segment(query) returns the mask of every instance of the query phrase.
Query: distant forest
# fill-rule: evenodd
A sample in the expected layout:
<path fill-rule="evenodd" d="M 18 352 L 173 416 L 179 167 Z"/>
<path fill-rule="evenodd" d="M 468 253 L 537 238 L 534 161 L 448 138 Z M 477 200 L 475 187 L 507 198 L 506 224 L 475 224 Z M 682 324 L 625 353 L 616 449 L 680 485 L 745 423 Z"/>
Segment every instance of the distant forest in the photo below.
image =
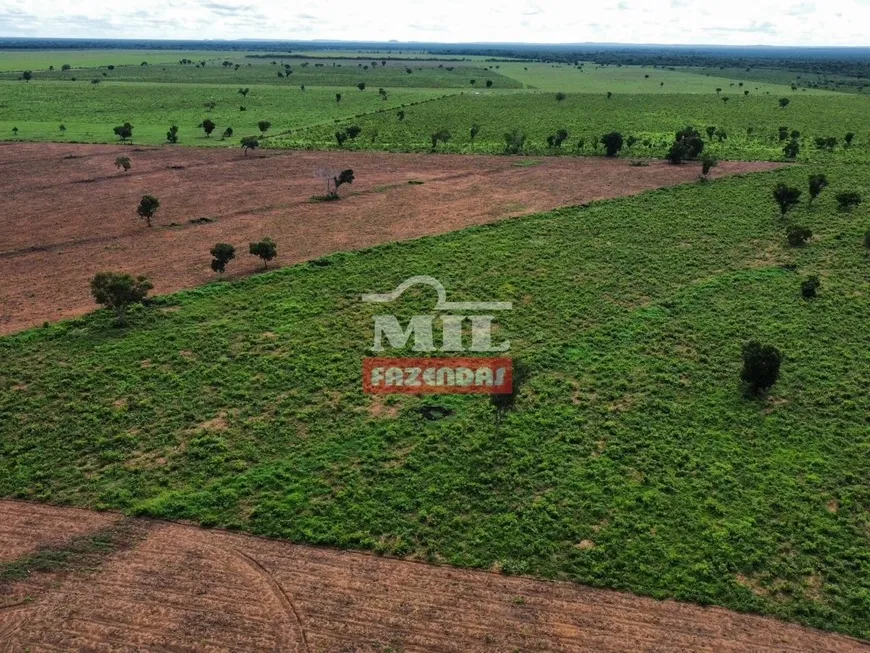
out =
<path fill-rule="evenodd" d="M 620 44 L 455 44 L 412 42 L 303 41 L 237 40 L 232 41 L 83 39 L 33 39 L 0 37 L 0 49 L 96 49 L 261 51 L 273 53 L 324 50 L 366 50 L 395 53 L 425 52 L 459 57 L 472 55 L 489 57 L 495 60 L 507 58 L 573 64 L 583 60 L 605 65 L 647 65 L 663 67 L 740 68 L 757 68 L 778 69 L 822 75 L 838 75 L 861 79 L 870 79 L 870 47 L 778 47 L 630 45 Z"/>

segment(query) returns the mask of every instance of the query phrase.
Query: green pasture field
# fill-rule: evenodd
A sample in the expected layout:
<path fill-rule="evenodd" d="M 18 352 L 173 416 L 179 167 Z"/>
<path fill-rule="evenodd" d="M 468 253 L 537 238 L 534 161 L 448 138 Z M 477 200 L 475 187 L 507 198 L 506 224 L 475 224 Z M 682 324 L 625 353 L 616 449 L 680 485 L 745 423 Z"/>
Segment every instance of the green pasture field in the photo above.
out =
<path fill-rule="evenodd" d="M 166 133 L 172 124 L 179 126 L 180 145 L 238 145 L 241 136 L 259 134 L 257 123 L 264 119 L 272 123 L 271 132 L 278 132 L 333 121 L 401 105 L 441 97 L 445 91 L 434 89 L 391 89 L 385 102 L 375 90 L 363 92 L 353 89 L 314 87 L 302 91 L 297 87 L 281 87 L 273 85 L 251 86 L 246 98 L 238 93 L 238 86 L 195 84 L 173 84 L 171 89 L 164 84 L 144 83 L 103 83 L 95 86 L 87 82 L 62 83 L 34 82 L 0 82 L 0 140 L 24 140 L 74 142 L 116 142 L 113 127 L 129 121 L 134 127 L 133 143 L 159 144 L 166 141 Z M 207 117 L 218 125 L 208 140 L 198 126 Z M 228 141 L 221 141 L 220 136 L 227 127 L 233 127 L 234 137 Z M 336 103 L 335 96 L 340 91 L 342 100 Z M 61 123 L 67 128 L 63 133 L 59 128 Z M 214 109 L 205 106 L 213 102 Z"/>
<path fill-rule="evenodd" d="M 73 80 L 90 82 L 94 79 L 106 81 L 226 84 L 236 85 L 273 84 L 298 88 L 302 85 L 315 86 L 345 87 L 357 91 L 356 85 L 363 81 L 367 86 L 366 92 L 377 93 L 379 88 L 403 87 L 436 88 L 473 88 L 469 81 L 474 79 L 477 86 L 484 88 L 487 80 L 493 81 L 493 88 L 522 88 L 521 83 L 478 64 L 467 63 L 426 61 L 412 62 L 388 61 L 385 67 L 380 62 L 373 68 L 370 61 L 340 60 L 331 59 L 315 60 L 246 57 L 242 54 L 228 54 L 224 57 L 211 57 L 203 68 L 193 64 L 181 64 L 177 61 L 159 64 L 121 66 L 111 70 L 105 67 L 82 70 L 33 71 L 33 79 L 69 82 Z M 18 80 L 19 73 L 0 74 L 0 80 Z M 223 65 L 225 61 L 233 65 Z"/>
<path fill-rule="evenodd" d="M 0 495 L 198 522 L 296 541 L 363 549 L 461 566 L 556 578 L 776 616 L 870 638 L 870 397 L 869 256 L 861 241 L 870 224 L 870 204 L 848 213 L 837 211 L 834 193 L 853 189 L 870 197 L 869 166 L 830 164 L 682 186 L 374 249 L 159 298 L 153 306 L 132 311 L 128 329 L 113 328 L 105 312 L 0 339 Z M 388 292 L 407 277 L 423 273 L 440 278 L 453 301 L 512 301 L 515 308 L 500 317 L 496 336 L 511 340 L 511 355 L 530 371 L 513 410 L 500 422 L 486 397 L 449 396 L 375 399 L 361 392 L 360 368 L 372 339 L 372 317 L 384 308 L 360 302 L 362 292 Z M 785 355 L 781 378 L 766 399 L 745 398 L 740 388 L 741 344 L 752 338 L 777 346 Z M 832 183 L 812 207 L 804 203 L 783 222 L 770 194 L 778 180 L 805 187 L 808 174 L 825 171 Z M 389 307 L 402 318 L 431 311 L 435 294 L 417 289 Z M 788 222 L 809 226 L 816 236 L 803 248 L 789 248 L 784 235 Z M 799 284 L 811 273 L 822 277 L 819 297 L 802 299 Z M 209 242 L 195 255 L 207 262 Z"/>
<path fill-rule="evenodd" d="M 343 59 L 348 58 L 354 59 L 359 57 L 376 60 L 387 59 L 403 60 L 407 59 L 448 61 L 453 62 L 483 62 L 493 58 L 485 55 L 460 55 L 432 53 L 424 51 L 394 50 L 390 49 L 366 50 L 339 49 L 331 50 L 304 50 L 298 51 L 294 50 L 290 53 L 295 57 L 299 56 L 311 58 Z M 283 53 L 271 53 L 267 56 L 282 56 Z"/>
<path fill-rule="evenodd" d="M 398 112 L 384 112 L 349 121 L 363 128 L 361 136 L 345 147 L 419 151 L 431 150 L 431 134 L 443 128 L 450 130 L 450 141 L 438 144 L 438 151 L 457 152 L 499 153 L 505 151 L 504 133 L 516 129 L 527 133 L 526 154 L 604 154 L 598 142 L 602 135 L 615 130 L 638 139 L 634 146 L 626 148 L 621 156 L 644 157 L 664 157 L 678 130 L 690 124 L 703 133 L 708 125 L 726 130 L 727 140 L 714 139 L 708 148 L 721 158 L 782 160 L 784 142 L 779 141 L 779 126 L 802 132 L 802 150 L 797 160 L 867 161 L 870 157 L 870 131 L 866 119 L 870 106 L 868 99 L 852 94 L 802 95 L 794 98 L 786 109 L 779 108 L 778 95 L 739 97 L 733 95 L 727 104 L 715 95 L 674 94 L 663 95 L 615 94 L 609 101 L 605 95 L 569 94 L 560 102 L 554 93 L 511 92 L 465 92 L 438 101 L 406 108 L 404 120 L 398 120 Z M 337 147 L 334 135 L 337 125 L 324 125 L 268 140 L 274 147 Z M 815 137 L 836 136 L 840 141 L 833 153 L 816 148 Z M 569 137 L 560 148 L 548 147 L 546 138 L 560 129 L 568 130 Z M 856 133 L 852 147 L 843 146 L 846 132 Z M 482 127 L 472 144 L 469 129 L 476 123 Z M 376 129 L 378 135 L 374 145 L 365 136 Z"/>
<path fill-rule="evenodd" d="M 660 94 L 681 94 L 686 93 L 715 95 L 717 87 L 722 89 L 722 96 L 743 96 L 746 90 L 752 95 L 778 94 L 790 97 L 794 95 L 789 83 L 782 82 L 776 83 L 748 82 L 740 78 L 731 78 L 722 72 L 718 77 L 660 68 L 637 66 L 602 66 L 589 62 L 583 63 L 582 70 L 568 64 L 521 62 L 494 62 L 486 65 L 498 66 L 497 72 L 522 82 L 527 88 L 548 91 L 605 94 L 609 91 L 615 93 Z M 830 93 L 826 91 L 812 90 L 805 93 Z"/>
<path fill-rule="evenodd" d="M 722 76 L 740 80 L 747 80 L 758 83 L 787 85 L 790 89 L 792 83 L 801 88 L 814 84 L 839 92 L 855 92 L 870 93 L 870 80 L 835 74 L 822 74 L 800 71 L 771 68 L 740 68 L 730 67 L 718 68 L 686 67 L 679 70 L 702 75 Z"/>
<path fill-rule="evenodd" d="M 52 65 L 58 72 L 65 63 L 75 68 L 91 68 L 104 67 L 108 65 L 125 66 L 140 65 L 144 60 L 150 64 L 171 64 L 185 58 L 197 61 L 233 56 L 239 58 L 246 54 L 237 52 L 194 51 L 186 50 L 175 51 L 171 50 L 122 50 L 118 49 L 98 50 L 0 50 L 0 71 L 20 71 L 29 70 L 35 73 L 45 71 Z"/>

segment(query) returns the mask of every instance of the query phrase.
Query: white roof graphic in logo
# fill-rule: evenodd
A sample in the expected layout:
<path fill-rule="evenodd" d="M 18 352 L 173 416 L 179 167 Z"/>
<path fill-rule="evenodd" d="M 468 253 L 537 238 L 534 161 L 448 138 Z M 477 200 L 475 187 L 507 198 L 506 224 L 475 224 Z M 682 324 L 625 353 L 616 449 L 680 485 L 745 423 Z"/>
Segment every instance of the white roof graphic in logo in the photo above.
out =
<path fill-rule="evenodd" d="M 442 310 L 475 311 L 479 310 L 492 311 L 512 310 L 512 302 L 448 302 L 446 290 L 442 283 L 435 278 L 430 276 L 421 275 L 412 277 L 404 281 L 391 292 L 383 294 L 362 294 L 362 301 L 369 303 L 388 303 L 396 300 L 407 290 L 416 285 L 428 285 L 436 290 L 438 297 L 434 310 Z"/>

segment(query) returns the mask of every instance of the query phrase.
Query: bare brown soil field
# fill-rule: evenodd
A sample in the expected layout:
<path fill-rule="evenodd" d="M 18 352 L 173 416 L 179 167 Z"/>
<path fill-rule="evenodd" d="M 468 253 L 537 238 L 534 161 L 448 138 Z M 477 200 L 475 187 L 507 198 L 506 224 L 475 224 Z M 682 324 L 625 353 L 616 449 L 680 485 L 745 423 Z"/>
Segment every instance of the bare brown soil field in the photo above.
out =
<path fill-rule="evenodd" d="M 833 651 L 868 653 L 870 644 L 760 617 L 575 585 L 435 566 L 359 553 L 310 547 L 175 524 L 0 500 L 0 543 L 23 538 L 17 556 L 30 547 L 55 546 L 69 537 L 71 524 L 89 524 L 100 534 L 108 528 L 122 534 L 120 546 L 104 548 L 98 561 L 92 555 L 62 571 L 33 572 L 23 580 L 4 581 L 0 564 L 0 651 L 173 651 L 402 652 L 663 651 Z M 39 535 L 25 535 L 34 523 Z"/>
<path fill-rule="evenodd" d="M 692 181 L 698 177 L 698 166 L 672 166 L 655 160 L 647 167 L 630 167 L 627 160 L 545 157 L 537 161 L 518 157 L 283 151 L 242 154 L 241 150 L 168 147 L 140 148 L 116 146 L 53 144 L 1 144 L 0 149 L 0 185 L 6 206 L 0 216 L 0 334 L 78 315 L 95 308 L 87 286 L 91 277 L 102 269 L 149 276 L 160 294 L 213 281 L 208 249 L 216 242 L 232 242 L 240 256 L 230 264 L 230 278 L 251 274 L 261 267 L 259 260 L 247 254 L 247 243 L 269 235 L 279 243 L 277 265 L 287 265 L 336 252 L 435 234 L 518 216 Z M 357 180 L 340 202 L 314 203 L 309 198 L 324 191 L 314 172 L 320 167 L 355 169 Z M 156 195 L 162 203 L 151 229 L 134 212 L 143 194 Z M 722 162 L 712 176 L 767 170 L 777 164 Z M 129 155 L 133 166 L 127 174 L 115 168 L 115 157 Z M 190 223 L 203 217 L 214 222 Z"/>

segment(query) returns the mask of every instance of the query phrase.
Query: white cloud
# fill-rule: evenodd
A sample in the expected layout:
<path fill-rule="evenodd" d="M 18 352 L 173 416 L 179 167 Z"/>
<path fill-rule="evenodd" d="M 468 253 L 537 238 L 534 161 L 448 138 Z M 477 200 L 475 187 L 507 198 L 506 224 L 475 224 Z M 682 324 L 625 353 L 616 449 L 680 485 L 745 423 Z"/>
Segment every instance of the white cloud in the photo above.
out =
<path fill-rule="evenodd" d="M 275 0 L 247 0 L 243 3 L 224 0 L 89 0 L 0 0 L 0 36 L 138 38 L 223 39 L 256 38 L 260 39 L 423 40 L 445 42 L 508 42 L 571 43 L 594 42 L 765 45 L 866 45 L 870 26 L 870 5 L 867 0 L 827 0 L 823 3 L 810 0 L 736 0 L 726 3 L 704 0 L 601 0 L 591 3 L 569 3 L 562 0 L 440 0 L 436 4 L 419 0 L 381 0 L 371 3 L 337 0 L 321 4 L 286 3 Z"/>

